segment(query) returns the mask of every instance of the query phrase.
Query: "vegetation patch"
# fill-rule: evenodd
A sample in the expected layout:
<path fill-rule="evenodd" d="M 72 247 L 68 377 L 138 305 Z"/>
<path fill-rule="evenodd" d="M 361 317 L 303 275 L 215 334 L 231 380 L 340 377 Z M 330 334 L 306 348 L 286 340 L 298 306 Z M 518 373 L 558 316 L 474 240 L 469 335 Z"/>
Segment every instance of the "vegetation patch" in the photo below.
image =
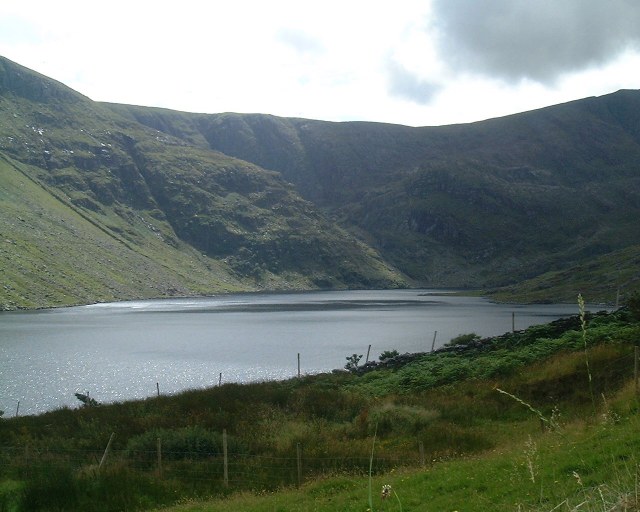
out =
<path fill-rule="evenodd" d="M 377 511 L 402 506 L 403 510 L 549 510 L 565 501 L 575 507 L 581 500 L 632 500 L 635 494 L 637 407 L 634 379 L 634 344 L 640 329 L 633 307 L 587 316 L 583 331 L 580 316 L 502 336 L 460 344 L 414 358 L 401 367 L 380 366 L 362 374 L 344 371 L 271 382 L 227 385 L 138 401 L 53 411 L 42 415 L 0 419 L 0 501 L 7 510 L 144 510 L 181 503 L 170 510 L 363 510 L 368 502 L 369 474 L 373 485 L 372 505 Z M 397 357 L 390 349 L 385 355 Z"/>

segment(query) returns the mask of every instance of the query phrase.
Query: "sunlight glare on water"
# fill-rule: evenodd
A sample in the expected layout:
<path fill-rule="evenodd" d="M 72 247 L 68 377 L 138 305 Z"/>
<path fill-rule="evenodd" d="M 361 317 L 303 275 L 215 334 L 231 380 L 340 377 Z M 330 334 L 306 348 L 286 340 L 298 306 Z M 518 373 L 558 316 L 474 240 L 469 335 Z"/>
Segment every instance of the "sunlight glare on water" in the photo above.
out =
<path fill-rule="evenodd" d="M 577 313 L 577 305 L 499 305 L 478 297 L 463 297 L 440 291 L 416 290 L 391 290 L 227 295 L 205 298 L 150 300 L 100 304 L 52 310 L 0 313 L 0 407 L 8 416 L 20 400 L 20 414 L 33 414 L 65 406 L 78 407 L 74 392 L 88 393 L 100 403 L 154 396 L 158 385 L 162 394 L 217 385 L 222 374 L 222 383 L 284 379 L 297 376 L 297 355 L 300 354 L 302 373 L 315 373 L 342 368 L 347 357 L 354 353 L 365 355 L 370 344 L 372 361 L 383 351 L 395 349 L 401 353 L 430 351 L 436 330 L 436 349 L 456 335 L 473 332 L 483 336 L 497 335 L 511 330 L 513 313 L 519 329 Z"/>

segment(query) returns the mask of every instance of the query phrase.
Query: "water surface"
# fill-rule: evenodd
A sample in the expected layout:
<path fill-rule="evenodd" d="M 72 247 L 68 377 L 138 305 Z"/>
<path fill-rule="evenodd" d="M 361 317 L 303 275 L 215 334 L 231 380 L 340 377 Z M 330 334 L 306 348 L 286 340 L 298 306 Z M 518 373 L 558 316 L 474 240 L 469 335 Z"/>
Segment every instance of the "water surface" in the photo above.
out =
<path fill-rule="evenodd" d="M 166 395 L 186 389 L 218 385 L 222 373 L 222 382 L 241 382 L 289 378 L 297 375 L 299 353 L 302 373 L 316 373 L 344 367 L 347 356 L 356 353 L 365 356 L 371 344 L 370 359 L 377 359 L 382 351 L 396 349 L 401 353 L 430 351 L 436 330 L 436 349 L 458 334 L 474 332 L 482 336 L 498 335 L 511 330 L 514 312 L 516 330 L 578 313 L 575 305 L 513 305 L 495 304 L 483 298 L 458 296 L 442 291 L 416 290 L 352 291 L 275 294 L 244 294 L 192 299 L 173 299 L 121 302 L 48 310 L 0 313 L 0 408 L 8 416 L 14 416 L 19 400 L 20 414 L 33 414 L 64 406 L 79 406 L 74 392 L 87 393 L 101 403 L 153 396 L 158 390 Z"/>

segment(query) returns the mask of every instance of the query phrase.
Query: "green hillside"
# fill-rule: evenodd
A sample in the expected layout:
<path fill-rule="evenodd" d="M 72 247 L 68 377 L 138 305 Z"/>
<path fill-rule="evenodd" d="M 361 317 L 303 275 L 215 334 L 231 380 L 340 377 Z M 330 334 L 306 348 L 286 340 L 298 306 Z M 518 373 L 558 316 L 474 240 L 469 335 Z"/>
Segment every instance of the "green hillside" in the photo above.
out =
<path fill-rule="evenodd" d="M 552 271 L 563 271 L 637 244 L 640 238 L 638 219 L 640 204 L 640 91 L 621 91 L 612 95 L 587 99 L 512 116 L 465 125 L 417 128 L 371 123 L 333 123 L 259 115 L 225 114 L 205 115 L 109 104 L 114 111 L 128 114 L 130 118 L 195 144 L 212 148 L 281 172 L 300 192 L 364 238 L 388 260 L 410 276 L 429 286 L 491 287 L 512 284 Z M 607 299 L 611 301 L 624 282 L 614 278 L 608 281 Z M 559 295 L 575 294 L 573 290 L 559 290 Z"/>
<path fill-rule="evenodd" d="M 499 289 L 487 290 L 488 295 L 503 302 L 525 302 L 529 301 L 540 302 L 550 301 L 550 297 L 567 303 L 582 290 L 589 290 L 590 296 L 595 303 L 621 303 L 636 290 L 640 289 L 640 276 L 638 272 L 640 268 L 640 246 L 635 245 L 591 259 L 584 263 L 561 270 L 548 272 L 529 280 Z"/>
<path fill-rule="evenodd" d="M 175 295 L 195 295 L 218 290 L 234 291 L 249 286 L 235 276 L 227 265 L 218 264 L 173 238 L 173 244 L 164 241 L 172 233 L 169 226 L 134 210 L 122 207 L 98 212 L 88 211 L 74 204 L 69 197 L 32 179 L 25 166 L 2 158 L 0 162 L 0 202 L 2 209 L 0 220 L 0 266 L 2 278 L 0 293 L 0 306 L 5 309 L 46 307 L 114 300 L 132 297 L 155 297 Z"/>
<path fill-rule="evenodd" d="M 97 103 L 56 82 L 5 59 L 0 59 L 0 155 L 6 180 L 0 181 L 0 225 L 6 271 L 0 294 L 0 308 L 31 307 L 155 296 L 207 294 L 231 290 L 260 290 L 418 286 L 487 289 L 497 298 L 530 301 L 568 300 L 578 292 L 611 303 L 639 288 L 637 250 L 640 240 L 640 91 L 624 91 L 492 120 L 463 125 L 415 128 L 378 123 L 337 123 L 254 114 L 193 114 L 154 108 Z M 76 231 L 52 250 L 52 242 L 34 233 L 55 233 L 53 206 L 79 218 Z M 110 251 L 96 250 L 95 231 L 110 244 Z M 63 269 L 70 266 L 83 270 L 83 280 Z M 16 186 L 18 173 L 26 178 L 29 187 Z M 34 269 L 50 267 L 54 279 Z"/>
<path fill-rule="evenodd" d="M 275 173 L 211 150 L 199 148 L 126 119 L 66 87 L 2 58 L 0 62 L 0 148 L 2 180 L 0 184 L 0 237 L 3 241 L 3 285 L 0 289 L 0 308 L 35 307 L 143 297 L 206 294 L 235 290 L 388 287 L 404 285 L 408 282 L 373 250 L 328 219 Z"/>

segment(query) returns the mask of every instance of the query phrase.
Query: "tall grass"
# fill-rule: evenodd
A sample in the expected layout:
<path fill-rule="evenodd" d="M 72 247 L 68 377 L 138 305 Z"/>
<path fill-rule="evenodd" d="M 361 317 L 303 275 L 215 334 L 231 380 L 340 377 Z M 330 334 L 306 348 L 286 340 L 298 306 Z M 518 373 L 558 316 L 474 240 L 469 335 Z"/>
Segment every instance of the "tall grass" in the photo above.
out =
<path fill-rule="evenodd" d="M 578 294 L 578 299 L 579 313 L 581 328 L 581 333 L 582 337 L 586 371 L 587 371 L 589 391 L 592 403 L 594 416 L 596 412 L 596 408 L 595 397 L 593 387 L 593 381 L 589 362 L 589 358 L 587 342 L 587 326 L 585 306 L 584 300 L 581 294 Z"/>
<path fill-rule="evenodd" d="M 551 510 L 586 511 L 598 511 L 607 512 L 627 510 L 632 511 L 640 510 L 638 479 L 638 462 L 633 458 L 633 471 L 625 466 L 627 478 L 615 480 L 618 485 L 613 486 L 609 483 L 601 483 L 590 487 L 586 487 L 579 472 L 574 470 L 572 474 L 580 488 L 579 498 L 566 498 Z M 584 299 L 580 293 L 577 298 L 579 311 L 583 358 L 592 410 L 590 421 L 596 421 L 598 416 L 594 390 L 594 382 L 591 368 L 587 338 L 587 324 Z M 539 418 L 541 422 L 549 426 L 551 422 L 537 409 L 517 396 L 497 388 L 497 391 L 509 397 L 522 405 Z M 605 426 L 611 421 L 615 422 L 620 417 L 611 413 L 605 394 L 602 392 L 603 404 L 603 417 Z M 527 450 L 528 467 L 531 481 L 535 483 L 535 474 L 531 460 L 531 451 Z M 602 451 L 603 458 L 612 455 L 603 450 L 603 446 L 599 443 L 594 443 L 593 451 Z M 544 494 L 541 487 L 541 503 Z M 550 510 L 547 507 L 535 510 Z M 588 468 L 583 459 L 583 467 Z"/>

